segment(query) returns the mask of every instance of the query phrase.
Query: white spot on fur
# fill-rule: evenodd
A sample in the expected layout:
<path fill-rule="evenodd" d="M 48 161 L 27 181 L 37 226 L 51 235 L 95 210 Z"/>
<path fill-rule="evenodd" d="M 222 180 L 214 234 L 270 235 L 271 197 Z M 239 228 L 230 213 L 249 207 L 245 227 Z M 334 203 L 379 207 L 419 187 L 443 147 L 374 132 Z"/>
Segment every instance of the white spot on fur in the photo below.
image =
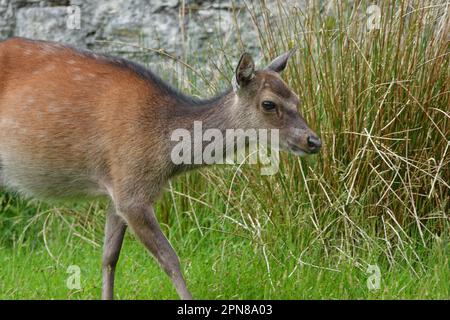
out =
<path fill-rule="evenodd" d="M 44 44 L 41 46 L 40 54 L 43 55 L 49 54 L 55 52 L 57 50 L 58 46 L 55 44 L 52 45 Z"/>
<path fill-rule="evenodd" d="M 53 113 L 58 111 L 58 109 L 57 109 L 55 104 L 51 103 L 50 105 L 49 103 L 47 110 L 49 111 L 47 112 Z"/>
<path fill-rule="evenodd" d="M 53 64 L 48 65 L 45 69 L 47 71 L 52 71 L 56 69 L 56 66 Z"/>
<path fill-rule="evenodd" d="M 26 102 L 28 106 L 32 105 L 35 101 L 34 97 L 28 97 L 26 101 Z"/>
<path fill-rule="evenodd" d="M 17 128 L 18 126 L 16 120 L 8 118 L 2 118 L 4 119 L 0 119 L 0 127 L 3 128 L 9 129 L 13 128 Z"/>

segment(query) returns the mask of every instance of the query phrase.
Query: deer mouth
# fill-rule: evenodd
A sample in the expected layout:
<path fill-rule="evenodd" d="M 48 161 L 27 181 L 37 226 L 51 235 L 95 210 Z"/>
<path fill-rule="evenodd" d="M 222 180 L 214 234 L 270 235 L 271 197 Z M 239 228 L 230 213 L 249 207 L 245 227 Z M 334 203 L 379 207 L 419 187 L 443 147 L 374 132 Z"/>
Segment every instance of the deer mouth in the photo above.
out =
<path fill-rule="evenodd" d="M 295 155 L 300 156 L 306 156 L 310 154 L 311 153 L 307 151 L 292 143 L 289 142 L 287 143 L 289 151 Z"/>

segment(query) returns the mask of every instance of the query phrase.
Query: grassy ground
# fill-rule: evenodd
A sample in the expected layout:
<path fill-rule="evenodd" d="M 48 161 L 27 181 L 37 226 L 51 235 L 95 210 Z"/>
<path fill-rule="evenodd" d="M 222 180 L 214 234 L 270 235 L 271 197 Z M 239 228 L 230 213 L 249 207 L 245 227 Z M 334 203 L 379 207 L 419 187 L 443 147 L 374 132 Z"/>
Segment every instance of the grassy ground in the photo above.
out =
<path fill-rule="evenodd" d="M 191 291 L 196 298 L 334 298 L 450 298 L 449 194 L 450 164 L 449 88 L 448 5 L 442 1 L 418 1 L 380 2 L 381 14 L 379 28 L 367 30 L 367 2 L 356 1 L 352 8 L 343 1 L 332 7 L 313 6 L 307 11 L 279 6 L 283 19 L 270 18 L 261 0 L 250 6 L 265 62 L 296 44 L 300 47 L 284 76 L 303 101 L 300 110 L 311 126 L 319 132 L 324 142 L 323 152 L 314 158 L 302 159 L 282 154 L 280 172 L 273 176 L 261 176 L 256 166 L 210 168 L 180 177 L 170 184 L 157 207 L 157 213 L 164 230 L 179 253 Z M 54 207 L 21 199 L 12 194 L 0 193 L 0 298 L 96 298 L 100 297 L 102 228 L 105 204 L 99 203 Z M 118 268 L 117 298 L 176 298 L 175 292 L 166 277 L 133 237 L 127 237 Z M 208 53 L 209 68 L 216 71 L 213 77 L 193 61 L 187 61 L 182 67 L 183 80 L 177 85 L 195 94 L 214 91 L 227 85 L 239 52 L 246 48 L 244 40 L 230 38 Z M 69 265 L 78 265 L 81 272 L 81 290 L 69 290 L 66 286 Z M 373 268 L 379 268 L 380 289 L 369 290 L 366 282 L 374 280 Z"/>
<path fill-rule="evenodd" d="M 449 247 L 440 242 L 420 254 L 420 269 L 414 261 L 410 267 L 407 262 L 391 265 L 380 255 L 366 256 L 363 260 L 380 267 L 380 289 L 370 290 L 366 284 L 372 273 L 367 271 L 367 265 L 361 261 L 340 261 L 328 258 L 320 252 L 313 249 L 300 256 L 291 256 L 290 244 L 279 242 L 272 247 L 266 261 L 263 247 L 255 246 L 252 240 L 225 233 L 210 231 L 201 236 L 194 231 L 185 239 L 171 239 L 174 246 L 178 249 L 190 288 L 194 296 L 199 299 L 356 299 L 366 298 L 401 299 L 431 298 L 448 299 L 450 278 L 449 257 Z M 46 210 L 34 220 L 27 231 L 13 243 L 0 247 L 0 299 L 99 299 L 101 291 L 101 250 L 95 240 L 99 236 L 95 230 L 87 230 L 77 223 L 78 218 L 69 216 L 64 224 L 59 223 L 62 218 Z M 169 280 L 140 244 L 131 236 L 127 235 L 117 273 L 116 297 L 122 299 L 177 299 L 177 295 Z M 77 265 L 80 269 L 81 288 L 69 290 L 66 284 L 71 274 L 67 272 L 70 265 Z M 29 219 L 15 219 L 13 223 L 21 230 L 27 229 L 21 227 L 30 223 Z M 197 242 L 192 242 L 192 238 L 198 238 Z M 173 234 L 172 228 L 168 233 Z"/>
<path fill-rule="evenodd" d="M 200 248 L 194 253 L 181 250 L 189 286 L 196 299 L 365 299 L 417 299 L 446 299 L 450 298 L 448 286 L 449 281 L 448 260 L 442 248 L 435 248 L 427 260 L 424 273 L 418 278 L 404 265 L 388 269 L 381 265 L 381 282 L 379 290 L 369 290 L 366 284 L 369 274 L 351 265 L 341 265 L 338 272 L 321 268 L 329 263 L 319 256 L 309 256 L 307 260 L 321 267 L 300 266 L 290 277 L 294 265 L 289 269 L 274 267 L 271 275 L 272 287 L 266 268 L 264 259 L 254 251 L 250 245 L 245 243 L 226 244 L 230 246 L 224 251 L 222 244 L 211 244 Z M 101 251 L 84 243 L 79 243 L 66 252 L 64 247 L 51 246 L 52 250 L 62 253 L 58 263 L 50 259 L 43 245 L 35 249 L 23 248 L 16 250 L 2 250 L 0 261 L 2 265 L 2 275 L 0 285 L 0 299 L 99 299 L 101 292 Z M 128 239 L 117 273 L 116 299 L 179 299 L 169 280 L 136 242 Z M 69 290 L 66 286 L 67 277 L 66 266 L 76 263 L 81 269 L 81 290 Z"/>
<path fill-rule="evenodd" d="M 265 238 L 236 228 L 236 221 L 225 219 L 202 205 L 196 211 L 176 212 L 176 202 L 170 212 L 165 231 L 179 254 L 190 289 L 197 299 L 355 299 L 366 298 L 401 299 L 431 298 L 448 299 L 450 278 L 448 239 L 437 239 L 428 242 L 429 247 L 425 248 L 421 245 L 391 248 L 389 257 L 384 253 L 385 239 L 373 240 L 369 243 L 360 243 L 358 252 L 353 253 L 345 252 L 345 247 L 331 244 L 324 247 L 313 236 L 310 208 L 292 217 L 298 229 L 284 225 L 274 229 L 271 225 L 263 226 L 261 231 L 254 232 L 268 233 Z M 3 211 L 0 221 L 2 232 L 0 251 L 0 299 L 95 299 L 100 297 L 101 279 L 101 245 L 104 204 L 66 208 L 55 208 L 28 202 L 4 193 L 1 199 Z M 169 280 L 154 261 L 132 235 L 127 235 L 117 273 L 117 299 L 176 299 L 177 295 Z M 81 288 L 69 290 L 66 284 L 71 275 L 67 269 L 73 265 L 80 267 Z M 380 287 L 371 290 L 366 283 L 373 274 L 368 269 L 369 265 L 376 265 L 380 272 Z M 159 209 L 160 220 L 164 220 L 164 208 Z M 225 205 L 219 201 L 218 209 L 227 210 Z M 285 212 L 279 211 L 274 213 L 280 217 Z"/>

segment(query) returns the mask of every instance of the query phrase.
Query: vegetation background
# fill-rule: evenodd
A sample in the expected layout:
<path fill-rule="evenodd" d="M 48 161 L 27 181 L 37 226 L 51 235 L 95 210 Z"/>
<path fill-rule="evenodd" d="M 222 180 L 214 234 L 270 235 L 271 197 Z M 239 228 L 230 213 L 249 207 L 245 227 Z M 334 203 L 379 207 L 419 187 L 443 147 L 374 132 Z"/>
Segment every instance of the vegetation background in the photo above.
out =
<path fill-rule="evenodd" d="M 450 156 L 449 45 L 450 24 L 448 1 L 381 1 L 373 7 L 369 1 L 335 1 L 326 6 L 312 4 L 305 9 L 285 5 L 283 1 L 277 2 L 278 18 L 274 19 L 263 1 L 249 1 L 245 7 L 252 15 L 255 34 L 259 41 L 264 63 L 295 45 L 300 47 L 283 76 L 302 99 L 301 112 L 323 140 L 324 146 L 320 155 L 306 159 L 283 154 L 279 174 L 261 177 L 256 166 L 218 166 L 187 174 L 171 182 L 157 207 L 158 216 L 166 234 L 179 254 L 189 286 L 194 296 L 201 299 L 285 299 L 450 298 L 449 233 Z M 101 256 L 105 203 L 75 204 L 68 206 L 50 205 L 19 197 L 5 190 L 0 196 L 0 299 L 95 299 L 100 297 L 101 281 Z M 238 55 L 247 48 L 237 32 L 238 41 L 230 43 L 221 38 L 203 58 L 179 58 L 160 51 L 161 58 L 175 61 L 177 68 L 161 70 L 161 74 L 183 90 L 197 96 L 211 95 L 228 86 Z M 132 235 L 127 235 L 117 270 L 116 295 L 119 299 L 152 298 L 161 299 L 178 298 L 170 281 Z M 74 290 L 66 287 L 72 265 L 80 267 L 80 287 Z M 217 56 L 225 60 L 224 67 L 217 68 Z"/>

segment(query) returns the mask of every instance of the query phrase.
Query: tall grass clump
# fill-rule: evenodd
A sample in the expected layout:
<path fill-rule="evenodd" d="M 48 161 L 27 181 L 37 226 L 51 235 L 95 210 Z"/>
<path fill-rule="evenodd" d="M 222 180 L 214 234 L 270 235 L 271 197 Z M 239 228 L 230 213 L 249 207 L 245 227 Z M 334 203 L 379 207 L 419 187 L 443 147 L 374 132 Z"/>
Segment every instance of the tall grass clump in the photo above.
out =
<path fill-rule="evenodd" d="M 283 154 L 279 174 L 272 176 L 259 176 L 259 170 L 249 167 L 210 169 L 179 178 L 170 187 L 161 206 L 165 222 L 177 224 L 181 240 L 189 231 L 198 234 L 200 242 L 210 232 L 236 236 L 252 242 L 256 252 L 266 259 L 269 272 L 271 256 L 275 264 L 307 264 L 309 253 L 327 257 L 330 265 L 337 266 L 345 260 L 363 268 L 375 257 L 390 266 L 403 262 L 418 276 L 428 248 L 436 241 L 448 245 L 450 177 L 449 24 L 448 2 L 443 1 L 379 1 L 375 9 L 367 1 L 351 1 L 311 2 L 302 8 L 279 0 L 275 5 L 260 1 L 247 3 L 245 7 L 235 9 L 247 11 L 266 62 L 297 44 L 299 49 L 283 76 L 299 95 L 303 104 L 298 107 L 310 124 L 322 137 L 324 144 L 321 154 L 313 159 L 302 159 Z M 212 52 L 214 67 L 216 58 L 238 43 L 245 50 L 245 42 L 236 41 Z M 180 213 L 187 213 L 191 219 L 181 218 Z"/>

